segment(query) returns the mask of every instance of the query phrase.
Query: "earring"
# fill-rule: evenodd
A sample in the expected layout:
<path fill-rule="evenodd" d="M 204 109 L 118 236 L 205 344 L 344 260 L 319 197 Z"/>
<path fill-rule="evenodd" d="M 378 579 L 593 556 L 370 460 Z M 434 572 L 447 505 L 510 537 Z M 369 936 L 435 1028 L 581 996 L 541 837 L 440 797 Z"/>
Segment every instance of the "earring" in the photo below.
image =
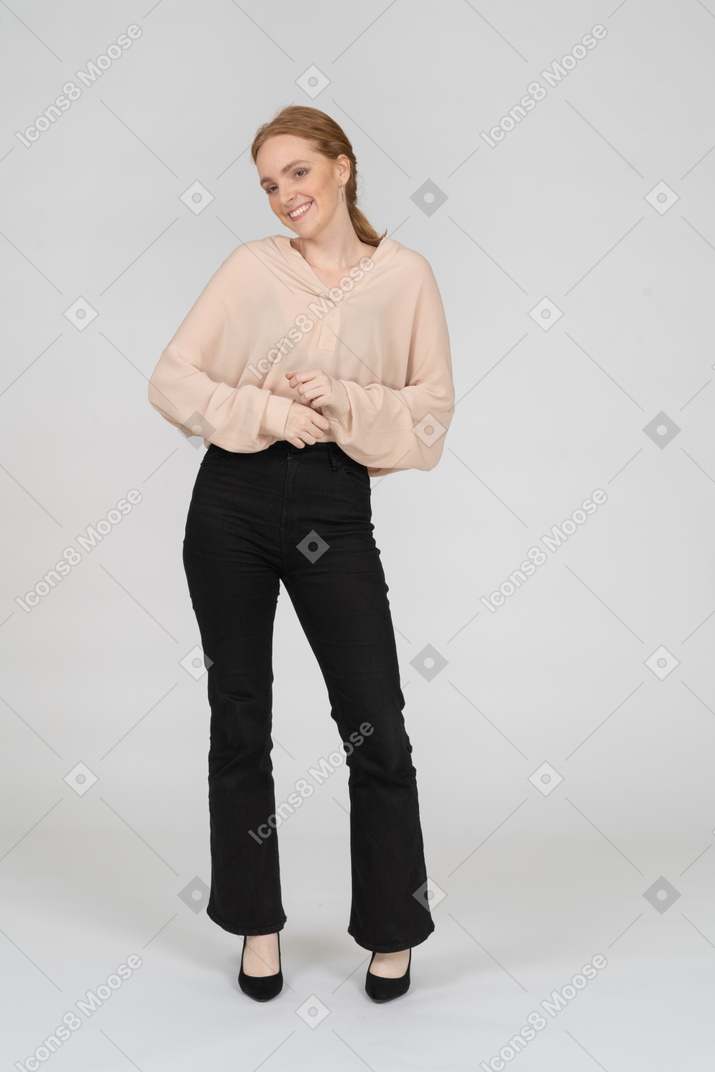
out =
<path fill-rule="evenodd" d="M 345 198 L 344 185 L 343 184 L 340 185 L 341 195 L 341 199 L 344 203 Z"/>

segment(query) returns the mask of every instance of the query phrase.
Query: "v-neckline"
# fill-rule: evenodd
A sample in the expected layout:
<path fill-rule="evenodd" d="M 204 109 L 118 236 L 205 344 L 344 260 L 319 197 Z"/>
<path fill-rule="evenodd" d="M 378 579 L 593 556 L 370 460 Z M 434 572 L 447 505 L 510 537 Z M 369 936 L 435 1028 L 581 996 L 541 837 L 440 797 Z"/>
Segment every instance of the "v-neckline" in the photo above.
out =
<path fill-rule="evenodd" d="M 279 245 L 287 259 L 294 263 L 297 257 L 307 272 L 320 289 L 318 293 L 329 293 L 331 289 L 340 289 L 327 286 L 316 274 L 313 269 L 301 253 L 292 246 L 290 237 L 286 235 L 275 235 L 274 238 L 279 240 Z M 374 263 L 373 269 L 367 275 L 368 280 L 381 262 L 386 244 L 395 243 L 392 239 L 384 238 L 377 247 L 374 247 L 375 252 L 370 256 Z M 344 293 L 343 302 L 351 295 L 352 291 Z M 349 276 L 350 269 L 347 269 L 345 274 Z"/>

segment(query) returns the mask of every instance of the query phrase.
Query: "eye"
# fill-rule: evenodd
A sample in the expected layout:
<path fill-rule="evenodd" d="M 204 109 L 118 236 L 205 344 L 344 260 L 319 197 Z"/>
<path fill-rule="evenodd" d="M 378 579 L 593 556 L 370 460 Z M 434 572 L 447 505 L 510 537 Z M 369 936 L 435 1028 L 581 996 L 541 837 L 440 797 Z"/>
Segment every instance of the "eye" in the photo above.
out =
<path fill-rule="evenodd" d="M 294 172 L 294 176 L 306 174 L 308 169 L 298 169 Z M 275 190 L 275 186 L 270 186 L 272 187 L 265 188 L 265 192 L 269 195 Z"/>

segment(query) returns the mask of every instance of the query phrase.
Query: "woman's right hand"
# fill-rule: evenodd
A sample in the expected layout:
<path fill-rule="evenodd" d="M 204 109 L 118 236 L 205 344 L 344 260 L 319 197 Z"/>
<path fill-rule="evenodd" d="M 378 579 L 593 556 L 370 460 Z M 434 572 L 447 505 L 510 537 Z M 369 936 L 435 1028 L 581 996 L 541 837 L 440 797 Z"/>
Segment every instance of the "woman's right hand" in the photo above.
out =
<path fill-rule="evenodd" d="M 294 401 L 289 409 L 284 432 L 284 438 L 293 446 L 301 448 L 306 444 L 312 444 L 321 439 L 330 426 L 329 420 L 308 405 Z"/>

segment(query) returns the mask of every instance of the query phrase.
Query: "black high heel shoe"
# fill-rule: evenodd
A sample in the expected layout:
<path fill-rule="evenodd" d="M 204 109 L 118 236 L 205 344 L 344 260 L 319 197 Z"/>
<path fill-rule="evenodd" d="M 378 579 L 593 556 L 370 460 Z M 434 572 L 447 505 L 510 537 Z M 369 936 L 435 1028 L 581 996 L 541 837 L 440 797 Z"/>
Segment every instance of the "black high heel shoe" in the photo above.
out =
<path fill-rule="evenodd" d="M 281 992 L 283 985 L 283 979 L 281 963 L 280 932 L 277 932 L 278 939 L 279 969 L 277 973 L 267 976 L 249 976 L 244 972 L 243 963 L 243 955 L 246 945 L 246 936 L 244 936 L 241 958 L 241 964 L 238 978 L 239 986 L 245 994 L 258 1001 L 267 1001 L 275 997 Z"/>
<path fill-rule="evenodd" d="M 410 949 L 407 969 L 403 976 L 395 978 L 390 978 L 378 976 L 370 972 L 370 968 L 375 956 L 373 952 L 366 976 L 365 989 L 369 997 L 376 1002 L 385 1002 L 403 995 L 409 989 L 410 983 L 411 949 Z"/>

